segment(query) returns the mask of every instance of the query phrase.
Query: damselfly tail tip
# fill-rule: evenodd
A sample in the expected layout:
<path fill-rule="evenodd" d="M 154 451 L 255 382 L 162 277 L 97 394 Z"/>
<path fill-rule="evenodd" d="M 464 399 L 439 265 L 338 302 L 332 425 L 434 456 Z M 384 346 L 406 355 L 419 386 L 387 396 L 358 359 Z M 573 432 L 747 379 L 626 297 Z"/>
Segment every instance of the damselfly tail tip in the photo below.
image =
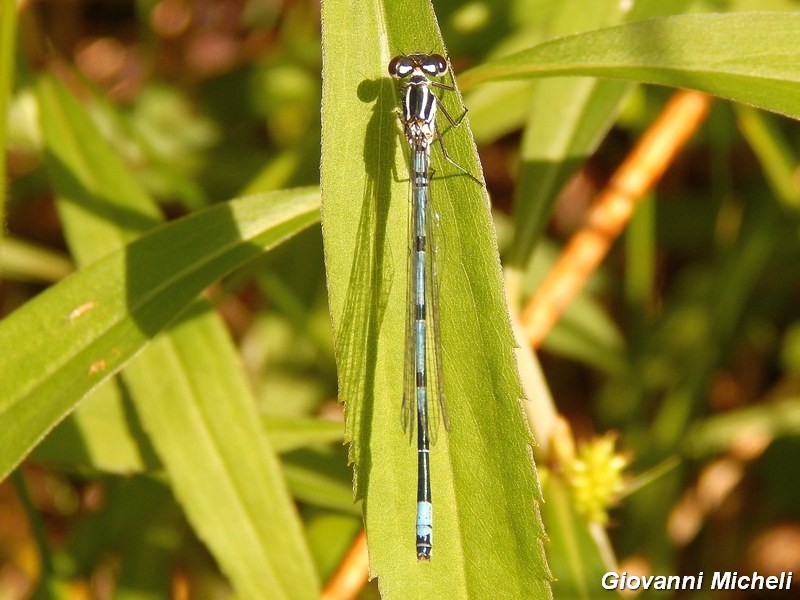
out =
<path fill-rule="evenodd" d="M 430 540 L 430 536 L 419 537 L 418 535 L 417 540 L 417 559 L 421 561 L 429 561 L 431 557 L 432 551 L 432 545 Z"/>
<path fill-rule="evenodd" d="M 429 560 L 432 552 L 432 536 L 433 534 L 432 505 L 429 500 L 424 500 L 417 503 L 416 547 L 418 560 Z"/>

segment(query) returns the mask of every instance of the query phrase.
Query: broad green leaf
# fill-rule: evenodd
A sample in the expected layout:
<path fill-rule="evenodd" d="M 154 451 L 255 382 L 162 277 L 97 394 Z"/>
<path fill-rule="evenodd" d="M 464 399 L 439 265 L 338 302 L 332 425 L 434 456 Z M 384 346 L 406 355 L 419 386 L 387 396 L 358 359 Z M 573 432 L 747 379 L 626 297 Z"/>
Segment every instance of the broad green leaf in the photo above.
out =
<path fill-rule="evenodd" d="M 431 452 L 435 539 L 431 563 L 417 562 L 415 548 L 417 452 L 401 425 L 405 328 L 409 206 L 408 151 L 395 113 L 400 92 L 385 70 L 393 55 L 418 51 L 445 53 L 430 5 L 422 0 L 387 2 L 373 1 L 357 3 L 329 2 L 323 3 L 323 226 L 330 301 L 339 371 L 340 396 L 345 403 L 346 434 L 355 468 L 356 498 L 363 498 L 372 576 L 377 576 L 384 598 L 550 597 L 549 576 L 542 549 L 543 532 L 538 507 L 540 495 L 531 456 L 531 438 L 523 419 L 520 403 L 522 394 L 514 358 L 514 345 L 503 290 L 495 238 L 484 188 L 443 159 L 439 147 L 432 148 L 432 200 L 441 223 L 437 254 L 444 381 L 451 431 L 440 431 Z M 475 176 L 481 174 L 466 118 L 460 127 L 447 130 L 443 139 L 453 160 Z M 446 93 L 441 102 L 456 117 L 462 111 L 457 94 Z"/>
<path fill-rule="evenodd" d="M 463 86 L 470 87 L 489 81 L 565 75 L 580 75 L 631 80 L 694 89 L 800 119 L 800 48 L 796 43 L 800 26 L 800 13 L 753 13 L 678 15 L 647 20 L 557 39 L 501 59 L 480 65 L 462 74 L 459 80 Z"/>
<path fill-rule="evenodd" d="M 260 426 L 254 403 L 236 353 L 221 321 L 205 300 L 195 300 L 168 332 L 154 341 L 125 368 L 124 377 L 133 404 L 152 443 L 169 474 L 171 484 L 196 532 L 207 544 L 240 594 L 246 597 L 316 597 L 317 584 L 303 540 L 302 531 L 275 457 Z M 41 76 L 37 88 L 49 165 L 58 195 L 58 206 L 72 251 L 84 265 L 110 253 L 128 239 L 149 228 L 159 217 L 157 208 L 140 189 L 123 164 L 116 158 L 74 99 L 52 79 Z"/>
<path fill-rule="evenodd" d="M 0 428 L 5 434 L 0 451 L 0 477 L 4 477 L 30 451 L 37 441 L 69 412 L 82 397 L 123 366 L 206 287 L 220 277 L 317 220 L 318 194 L 313 188 L 245 198 L 213 207 L 159 228 L 61 281 L 0 322 L 0 347 L 15 349 L 2 355 L 0 369 L 6 375 L 0 379 Z"/>
<path fill-rule="evenodd" d="M 304 543 L 303 533 L 278 462 L 261 427 L 255 405 L 249 397 L 248 383 L 239 371 L 239 360 L 233 351 L 230 337 L 221 319 L 203 300 L 193 303 L 168 330 L 127 366 L 124 372 L 144 428 L 167 469 L 173 489 L 195 531 L 213 553 L 242 598 L 317 598 L 319 585 Z"/>

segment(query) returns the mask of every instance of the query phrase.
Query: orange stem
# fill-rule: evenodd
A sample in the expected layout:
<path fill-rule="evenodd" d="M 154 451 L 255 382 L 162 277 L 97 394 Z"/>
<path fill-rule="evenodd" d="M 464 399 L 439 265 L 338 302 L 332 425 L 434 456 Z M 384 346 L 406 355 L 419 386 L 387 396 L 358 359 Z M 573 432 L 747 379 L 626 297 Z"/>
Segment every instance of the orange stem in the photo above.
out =
<path fill-rule="evenodd" d="M 328 582 L 322 596 L 322 600 L 353 600 L 368 581 L 369 569 L 367 545 L 365 533 L 363 529 L 353 543 L 347 554 L 337 570 Z"/>
<path fill-rule="evenodd" d="M 522 313 L 521 319 L 527 340 L 534 348 L 539 346 L 566 307 L 582 288 L 591 273 L 595 271 L 606 255 L 610 247 L 629 220 L 637 203 L 657 182 L 678 153 L 704 120 L 711 103 L 711 97 L 695 91 L 681 90 L 672 97 L 662 112 L 614 174 L 589 211 L 585 225 L 570 240 L 560 257 L 531 298 Z"/>

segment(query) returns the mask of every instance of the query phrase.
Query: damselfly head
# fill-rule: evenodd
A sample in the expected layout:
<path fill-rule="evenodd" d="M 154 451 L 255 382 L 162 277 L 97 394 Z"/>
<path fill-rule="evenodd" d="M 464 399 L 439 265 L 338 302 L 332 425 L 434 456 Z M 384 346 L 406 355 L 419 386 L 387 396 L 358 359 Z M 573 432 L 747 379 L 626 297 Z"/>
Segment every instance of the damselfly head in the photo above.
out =
<path fill-rule="evenodd" d="M 389 74 L 396 78 L 402 79 L 416 72 L 426 76 L 439 76 L 443 75 L 447 72 L 448 68 L 447 62 L 444 57 L 438 54 L 429 54 L 416 53 L 408 55 L 400 55 L 393 58 L 390 62 L 388 68 Z"/>

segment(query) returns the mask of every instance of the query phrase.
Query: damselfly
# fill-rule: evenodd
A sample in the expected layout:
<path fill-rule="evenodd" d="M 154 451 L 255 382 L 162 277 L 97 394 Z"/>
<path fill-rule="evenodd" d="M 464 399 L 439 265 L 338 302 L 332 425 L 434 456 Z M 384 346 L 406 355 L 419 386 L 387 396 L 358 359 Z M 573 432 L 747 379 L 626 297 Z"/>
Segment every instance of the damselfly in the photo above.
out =
<path fill-rule="evenodd" d="M 411 148 L 411 195 L 408 285 L 405 354 L 405 373 L 403 403 L 403 425 L 412 436 L 410 425 L 416 413 L 418 456 L 418 475 L 416 541 L 417 559 L 427 560 L 431 557 L 433 528 L 429 454 L 430 442 L 435 441 L 436 427 L 433 416 L 437 402 L 445 428 L 449 429 L 444 396 L 438 311 L 438 284 L 432 252 L 435 215 L 431 207 L 429 184 L 432 171 L 430 167 L 430 149 L 434 139 L 439 142 L 445 158 L 454 165 L 443 145 L 436 119 L 437 107 L 452 126 L 458 126 L 467 111 L 455 120 L 449 115 L 432 88 L 454 91 L 454 86 L 430 79 L 448 74 L 448 62 L 438 54 L 415 53 L 393 57 L 388 68 L 390 75 L 403 82 L 401 120 L 407 140 Z"/>

